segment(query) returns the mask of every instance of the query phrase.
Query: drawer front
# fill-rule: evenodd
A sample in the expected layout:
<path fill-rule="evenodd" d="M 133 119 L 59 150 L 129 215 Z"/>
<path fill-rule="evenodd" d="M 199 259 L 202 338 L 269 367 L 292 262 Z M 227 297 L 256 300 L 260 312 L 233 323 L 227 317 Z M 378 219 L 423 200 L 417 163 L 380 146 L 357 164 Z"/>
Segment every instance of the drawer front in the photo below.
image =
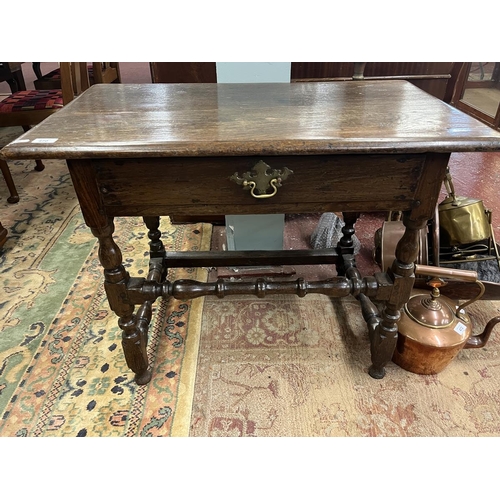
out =
<path fill-rule="evenodd" d="M 103 205 L 108 215 L 169 215 L 291 213 L 348 211 L 408 210 L 412 208 L 415 192 L 422 174 L 425 155 L 311 155 L 311 156 L 167 158 L 113 160 L 107 159 L 93 161 Z M 257 198 L 251 195 L 251 185 L 245 187 L 241 182 L 244 177 L 251 180 L 265 176 L 263 183 L 274 169 L 283 173 L 281 185 L 269 185 L 263 193 L 267 197 Z M 270 167 L 266 170 L 265 166 L 256 167 L 262 161 Z M 259 196 L 259 192 L 254 189 L 254 194 Z M 291 171 L 287 176 L 285 168 Z"/>

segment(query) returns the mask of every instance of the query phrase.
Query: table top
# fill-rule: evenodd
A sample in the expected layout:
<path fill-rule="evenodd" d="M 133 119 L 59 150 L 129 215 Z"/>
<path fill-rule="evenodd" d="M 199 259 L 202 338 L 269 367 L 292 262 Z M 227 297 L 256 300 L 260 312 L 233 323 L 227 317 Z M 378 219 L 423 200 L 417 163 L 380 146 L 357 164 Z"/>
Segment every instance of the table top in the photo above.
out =
<path fill-rule="evenodd" d="M 108 84 L 94 85 L 80 96 L 2 150 L 2 156 L 7 159 L 164 157 L 177 156 L 338 154 L 357 153 L 397 153 L 500 151 L 500 133 L 405 81 L 346 81 L 324 83 L 184 84 Z"/>

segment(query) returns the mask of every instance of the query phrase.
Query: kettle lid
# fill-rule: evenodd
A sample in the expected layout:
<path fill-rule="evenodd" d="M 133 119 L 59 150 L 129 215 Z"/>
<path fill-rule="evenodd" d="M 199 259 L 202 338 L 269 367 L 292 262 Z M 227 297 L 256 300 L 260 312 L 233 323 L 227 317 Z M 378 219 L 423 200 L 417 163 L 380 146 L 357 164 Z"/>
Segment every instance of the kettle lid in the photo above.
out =
<path fill-rule="evenodd" d="M 434 287 L 431 293 L 414 293 L 405 306 L 399 325 L 399 332 L 404 336 L 410 338 L 419 344 L 438 347 L 451 347 L 465 342 L 471 333 L 471 325 L 463 310 L 458 311 L 456 307 L 450 299 L 440 296 L 438 282 L 433 282 Z"/>
<path fill-rule="evenodd" d="M 439 290 L 436 287 L 431 294 L 418 294 L 410 298 L 405 307 L 408 316 L 419 324 L 432 328 L 442 328 L 450 325 L 455 319 L 455 313 L 448 303 L 439 299 Z"/>

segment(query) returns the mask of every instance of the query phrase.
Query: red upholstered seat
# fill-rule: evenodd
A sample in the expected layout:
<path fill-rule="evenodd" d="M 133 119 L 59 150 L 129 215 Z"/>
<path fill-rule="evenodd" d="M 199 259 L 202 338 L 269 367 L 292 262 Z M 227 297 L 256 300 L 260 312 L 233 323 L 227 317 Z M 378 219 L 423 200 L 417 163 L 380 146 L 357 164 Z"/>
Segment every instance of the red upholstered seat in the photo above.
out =
<path fill-rule="evenodd" d="M 61 90 L 28 90 L 14 93 L 0 102 L 0 113 L 6 113 L 22 111 L 37 110 L 61 108 L 63 107 L 63 99 Z"/>
<path fill-rule="evenodd" d="M 62 108 L 66 104 L 87 89 L 93 83 L 103 84 L 121 81 L 118 63 L 106 63 L 102 62 L 89 64 L 85 62 L 62 62 L 58 69 L 33 82 L 36 90 L 27 90 L 16 92 L 0 100 L 0 127 L 21 126 L 26 131 Z M 6 199 L 10 203 L 15 203 L 20 200 L 8 166 L 7 162 L 0 158 L 0 169 L 11 195 Z M 36 165 L 35 169 L 41 171 L 45 168 L 41 160 L 35 159 Z"/>

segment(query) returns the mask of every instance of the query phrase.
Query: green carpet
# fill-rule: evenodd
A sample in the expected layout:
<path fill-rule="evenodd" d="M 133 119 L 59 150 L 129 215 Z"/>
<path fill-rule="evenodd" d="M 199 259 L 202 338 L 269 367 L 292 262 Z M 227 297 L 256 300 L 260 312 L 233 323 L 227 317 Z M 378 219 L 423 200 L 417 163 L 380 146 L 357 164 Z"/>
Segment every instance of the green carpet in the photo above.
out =
<path fill-rule="evenodd" d="M 121 347 L 121 333 L 115 316 L 109 309 L 103 289 L 102 270 L 98 260 L 96 240 L 83 221 L 64 161 L 47 161 L 44 172 L 34 171 L 34 162 L 19 161 L 9 163 L 21 200 L 13 205 L 6 203 L 8 192 L 3 180 L 0 187 L 1 222 L 8 231 L 8 239 L 0 253 L 0 436 L 87 436 L 188 435 L 201 311 L 203 299 L 192 301 L 156 301 L 150 333 L 149 353 L 153 368 L 153 379 L 147 386 L 139 387 L 133 382 L 133 374 L 126 366 Z M 117 218 L 115 237 L 123 252 L 124 264 L 133 276 L 147 271 L 148 249 L 147 229 L 140 218 Z M 208 249 L 212 226 L 206 224 L 173 226 L 164 217 L 160 228 L 165 247 L 178 250 Z M 174 270 L 170 278 L 206 279 L 205 270 Z M 4 145 L 20 133 L 20 129 L 3 129 L 0 145 Z"/>

